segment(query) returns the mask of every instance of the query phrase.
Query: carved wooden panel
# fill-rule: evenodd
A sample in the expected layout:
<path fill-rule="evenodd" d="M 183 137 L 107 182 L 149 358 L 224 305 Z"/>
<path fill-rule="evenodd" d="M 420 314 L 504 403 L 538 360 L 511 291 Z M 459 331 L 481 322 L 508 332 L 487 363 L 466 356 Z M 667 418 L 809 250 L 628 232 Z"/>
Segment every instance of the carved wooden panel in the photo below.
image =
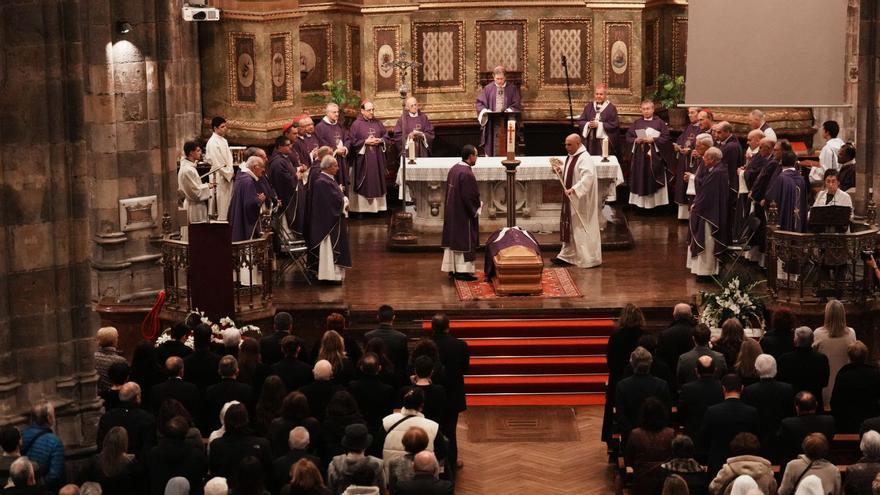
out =
<path fill-rule="evenodd" d="M 631 81 L 632 83 L 630 53 L 632 46 L 632 36 L 633 24 L 630 20 L 623 22 L 604 22 L 605 41 L 604 54 L 604 68 L 605 82 L 608 86 L 608 92 L 614 94 L 632 94 Z"/>
<path fill-rule="evenodd" d="M 361 91 L 362 77 L 361 44 L 361 26 L 349 25 L 346 30 L 346 40 L 345 44 L 347 65 L 346 63 L 346 76 L 350 89 L 354 91 Z"/>
<path fill-rule="evenodd" d="M 329 23 L 320 25 L 305 25 L 300 27 L 300 74 L 302 91 L 324 91 L 323 83 L 333 79 L 332 68 L 332 27 Z"/>
<path fill-rule="evenodd" d="M 255 43 L 255 35 L 250 33 L 234 32 L 228 34 L 228 85 L 230 93 L 230 101 L 232 106 L 252 106 L 256 104 Z"/>
<path fill-rule="evenodd" d="M 465 91 L 464 62 L 464 21 L 444 21 L 442 22 L 413 22 L 413 58 L 422 64 L 415 77 L 415 90 L 424 93 L 457 92 Z"/>
<path fill-rule="evenodd" d="M 476 76 L 478 80 L 480 72 L 492 72 L 496 66 L 502 66 L 508 71 L 522 73 L 522 88 L 527 87 L 528 60 L 527 53 L 528 40 L 527 33 L 527 20 L 487 20 L 476 22 L 477 31 L 476 48 L 478 59 L 476 66 Z"/>
<path fill-rule="evenodd" d="M 643 63 L 643 74 L 644 86 L 647 88 L 654 88 L 659 75 L 660 57 L 659 49 L 660 41 L 660 18 L 652 20 L 646 20 L 644 24 Z"/>
<path fill-rule="evenodd" d="M 293 105 L 293 91 L 292 35 L 289 33 L 273 33 L 270 37 L 270 52 L 272 95 L 272 101 L 273 107 L 283 107 Z"/>
<path fill-rule="evenodd" d="M 400 74 L 398 69 L 388 65 L 396 61 L 400 51 L 400 26 L 375 26 L 374 30 L 375 50 L 373 65 L 375 75 L 377 96 L 389 95 L 398 95 L 400 83 Z"/>
<path fill-rule="evenodd" d="M 685 75 L 686 71 L 687 47 L 687 27 L 688 19 L 685 17 L 675 17 L 673 20 L 673 36 L 672 45 L 673 49 L 672 64 L 672 71 L 674 76 Z"/>
<path fill-rule="evenodd" d="M 539 82 L 541 87 L 566 87 L 565 70 L 562 64 L 562 57 L 565 56 L 568 67 L 569 82 L 573 86 L 590 86 L 592 79 L 592 21 L 588 19 L 541 19 L 540 24 L 539 49 L 540 53 L 540 73 Z"/>

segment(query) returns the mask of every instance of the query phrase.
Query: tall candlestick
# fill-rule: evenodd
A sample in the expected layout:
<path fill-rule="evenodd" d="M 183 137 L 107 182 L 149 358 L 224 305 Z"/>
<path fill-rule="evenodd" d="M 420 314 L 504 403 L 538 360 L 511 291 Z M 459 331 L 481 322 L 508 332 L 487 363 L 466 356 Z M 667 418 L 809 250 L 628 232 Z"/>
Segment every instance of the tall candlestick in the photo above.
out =
<path fill-rule="evenodd" d="M 515 120 L 511 119 L 507 121 L 507 156 L 509 160 L 513 160 L 515 153 L 515 128 L 516 124 Z"/>

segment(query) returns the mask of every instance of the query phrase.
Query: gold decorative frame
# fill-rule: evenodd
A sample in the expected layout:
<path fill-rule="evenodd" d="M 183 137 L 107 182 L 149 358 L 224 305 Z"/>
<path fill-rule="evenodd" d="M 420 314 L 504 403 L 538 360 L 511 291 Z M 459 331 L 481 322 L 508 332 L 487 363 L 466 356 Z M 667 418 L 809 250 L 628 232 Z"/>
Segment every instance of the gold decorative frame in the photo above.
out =
<path fill-rule="evenodd" d="M 686 51 L 687 47 L 688 17 L 676 17 L 673 19 L 672 32 L 672 68 L 673 76 L 685 75 L 687 55 Z M 684 37 L 682 40 L 682 34 Z"/>
<path fill-rule="evenodd" d="M 522 75 L 520 90 L 528 89 L 528 21 L 524 19 L 506 20 L 477 20 L 475 24 L 476 29 L 475 66 L 475 81 L 479 84 L 481 72 L 491 72 L 495 67 L 482 67 L 483 59 L 482 47 L 484 34 L 483 27 L 496 25 L 497 26 L 511 26 L 515 28 L 519 37 L 521 34 L 522 44 L 519 55 L 519 63 L 521 67 L 519 71 Z"/>
<path fill-rule="evenodd" d="M 324 81 L 333 81 L 333 55 L 334 51 L 333 38 L 333 26 L 329 23 L 321 24 L 305 24 L 300 26 L 299 31 L 300 42 L 302 42 L 303 35 L 303 31 L 308 31 L 313 30 L 324 31 L 320 36 L 326 40 L 326 53 L 324 57 L 326 65 L 326 72 L 324 77 Z M 301 87 L 301 92 L 306 92 L 322 94 L 330 93 L 324 88 L 318 89 L 306 89 Z M 317 53 L 316 57 L 321 57 Z"/>
<path fill-rule="evenodd" d="M 420 37 L 424 28 L 447 26 L 457 28 L 457 35 L 458 49 L 456 54 L 454 54 L 458 72 L 458 77 L 454 84 L 435 87 L 427 87 L 420 85 L 420 77 L 424 69 L 422 66 L 413 77 L 413 93 L 439 93 L 462 92 L 466 92 L 465 83 L 466 79 L 465 74 L 464 54 L 465 46 L 465 25 L 464 21 L 437 21 L 435 22 L 413 22 L 411 29 L 412 56 L 414 61 L 423 63 L 424 62 L 419 45 Z"/>
<path fill-rule="evenodd" d="M 346 68 L 346 79 L 350 90 L 358 92 L 362 91 L 363 77 L 362 50 L 361 25 L 347 25 L 345 32 Z M 357 42 L 357 50 L 354 50 L 354 43 Z"/>
<path fill-rule="evenodd" d="M 393 79 L 393 87 L 380 87 L 380 81 L 388 78 L 380 78 L 380 70 L 378 58 L 380 46 L 378 46 L 380 38 L 383 33 L 390 33 L 393 38 L 393 47 L 392 45 L 394 59 L 396 60 L 400 53 L 401 45 L 401 27 L 398 25 L 389 25 L 385 26 L 373 26 L 373 32 L 374 48 L 371 63 L 373 69 L 376 88 L 376 97 L 390 97 L 399 96 L 399 89 L 401 82 L 401 75 L 399 69 L 393 68 L 393 75 L 390 79 Z"/>
<path fill-rule="evenodd" d="M 633 37 L 633 21 L 604 21 L 604 83 L 608 85 L 608 94 L 614 94 L 633 95 L 633 75 L 632 64 L 634 59 L 632 55 Z M 625 71 L 626 81 L 626 85 L 617 85 L 613 83 L 611 63 L 611 53 L 610 33 L 613 28 L 623 28 L 627 31 L 625 41 L 627 52 L 627 58 Z"/>
<path fill-rule="evenodd" d="M 647 57 L 643 62 L 643 83 L 646 89 L 656 89 L 657 79 L 659 77 L 660 65 L 660 52 L 659 48 L 660 40 L 660 17 L 652 20 L 647 20 L 644 24 L 644 29 L 643 56 Z M 649 35 L 651 35 L 651 51 L 648 51 Z M 648 78 L 649 74 L 652 80 L 650 85 Z M 649 32 L 649 26 L 654 32 Z"/>
<path fill-rule="evenodd" d="M 568 24 L 574 27 L 583 28 L 587 38 L 582 42 L 586 45 L 585 51 L 582 55 L 581 64 L 583 68 L 584 77 L 580 80 L 571 79 L 571 87 L 581 86 L 588 89 L 591 85 L 593 80 L 592 52 L 593 48 L 593 24 L 591 19 L 585 18 L 546 18 L 540 19 L 539 36 L 539 71 L 538 82 L 540 88 L 557 89 L 566 89 L 565 83 L 554 83 L 548 82 L 548 65 L 554 61 L 548 60 L 549 53 L 547 30 L 548 25 Z"/>
<path fill-rule="evenodd" d="M 274 83 L 273 77 L 269 77 L 272 82 L 272 108 L 287 107 L 293 105 L 294 90 L 293 85 L 293 64 L 292 35 L 290 32 L 270 33 L 270 57 L 272 60 L 270 67 L 274 69 L 275 43 L 279 42 L 283 43 L 284 69 L 285 77 L 284 98 L 280 99 L 276 99 L 276 87 Z"/>
<path fill-rule="evenodd" d="M 256 35 L 252 33 L 240 32 L 230 32 L 228 35 L 227 51 L 228 71 L 228 84 L 230 104 L 234 107 L 256 107 Z M 238 58 L 237 53 L 241 42 L 250 41 L 253 51 L 251 55 L 254 65 L 254 79 L 252 84 L 254 96 L 252 100 L 244 100 L 239 97 L 239 93 L 240 85 L 238 79 Z"/>

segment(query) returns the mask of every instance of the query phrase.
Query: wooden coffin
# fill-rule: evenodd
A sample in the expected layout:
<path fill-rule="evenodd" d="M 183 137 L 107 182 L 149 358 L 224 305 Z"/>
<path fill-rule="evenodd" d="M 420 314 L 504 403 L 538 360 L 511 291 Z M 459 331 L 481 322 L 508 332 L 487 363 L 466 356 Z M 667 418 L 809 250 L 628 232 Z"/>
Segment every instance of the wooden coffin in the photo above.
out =
<path fill-rule="evenodd" d="M 542 281 L 543 261 L 539 255 L 527 247 L 518 245 L 502 249 L 494 258 L 496 269 L 496 274 L 492 281 L 496 293 L 500 295 L 523 294 L 542 294 Z"/>

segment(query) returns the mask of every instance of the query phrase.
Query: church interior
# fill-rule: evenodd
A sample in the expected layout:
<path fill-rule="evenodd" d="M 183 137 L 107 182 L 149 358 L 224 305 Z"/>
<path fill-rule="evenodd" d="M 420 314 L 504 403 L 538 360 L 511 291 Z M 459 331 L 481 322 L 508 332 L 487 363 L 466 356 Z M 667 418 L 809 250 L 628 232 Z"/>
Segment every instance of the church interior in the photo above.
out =
<path fill-rule="evenodd" d="M 878 187 L 874 164 L 880 160 L 880 5 L 874 0 L 164 0 L 16 0 L 0 2 L 0 480 L 0 493 L 268 493 L 495 494 L 880 493 L 880 297 Z M 325 144 L 321 127 L 338 129 Z"/>

